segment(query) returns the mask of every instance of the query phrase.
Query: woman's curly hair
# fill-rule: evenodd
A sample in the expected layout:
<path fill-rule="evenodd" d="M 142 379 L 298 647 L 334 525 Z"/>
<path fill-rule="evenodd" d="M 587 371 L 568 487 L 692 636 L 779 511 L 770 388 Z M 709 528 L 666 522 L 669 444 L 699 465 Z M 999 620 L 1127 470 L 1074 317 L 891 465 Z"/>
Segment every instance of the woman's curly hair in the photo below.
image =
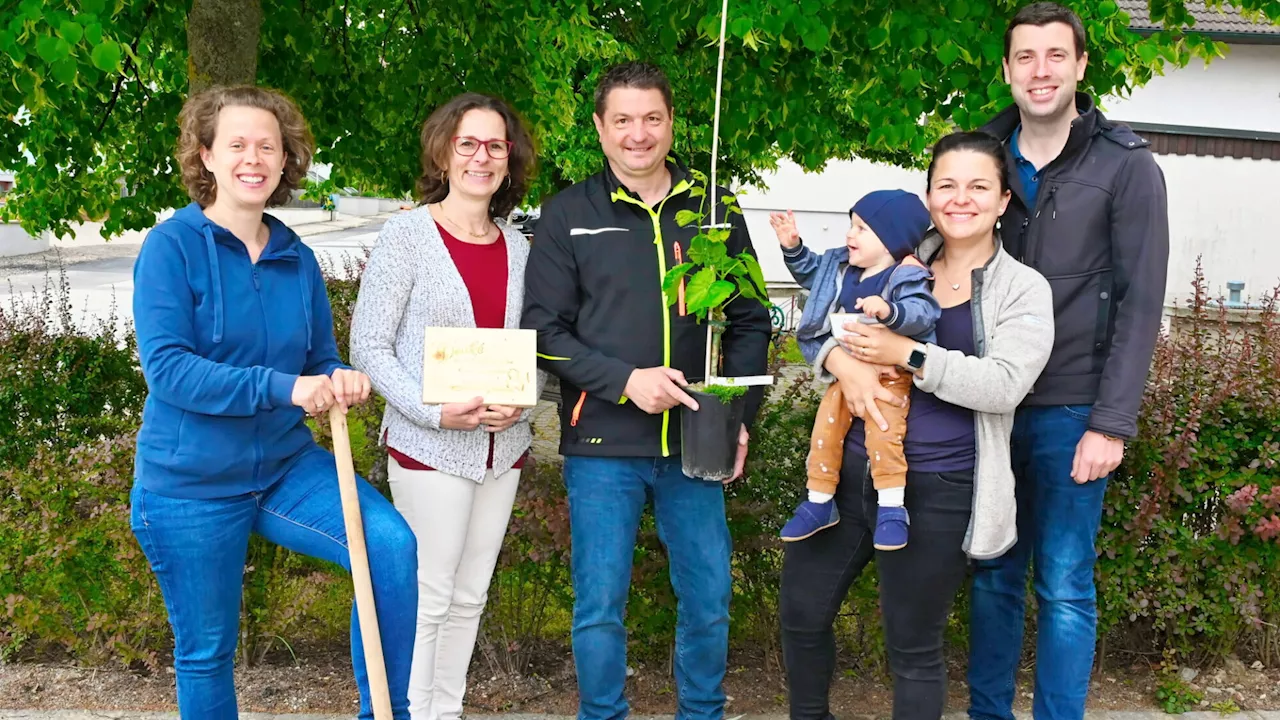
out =
<path fill-rule="evenodd" d="M 275 90 L 251 86 L 211 87 L 189 98 L 180 113 L 181 133 L 177 155 L 184 183 L 191 198 L 205 209 L 216 200 L 217 184 L 214 175 L 205 168 L 200 149 L 213 147 L 220 110 L 227 107 L 252 107 L 272 112 L 279 124 L 285 156 L 285 163 L 279 185 L 268 200 L 267 205 L 273 207 L 286 203 L 305 177 L 314 153 L 314 141 L 303 115 L 291 99 Z"/>
<path fill-rule="evenodd" d="M 530 134 L 517 114 L 503 100 L 478 93 L 464 93 L 455 97 L 434 111 L 424 123 L 421 132 L 421 153 L 422 174 L 417 183 L 417 190 L 421 205 L 442 201 L 449 193 L 448 170 L 450 159 L 454 152 L 453 137 L 463 116 L 470 110 L 480 109 L 494 111 L 503 118 L 506 129 L 506 139 L 513 143 L 508 160 L 509 183 L 504 182 L 490 200 L 490 216 L 497 218 L 507 218 L 523 199 L 534 170 L 536 151 Z"/>

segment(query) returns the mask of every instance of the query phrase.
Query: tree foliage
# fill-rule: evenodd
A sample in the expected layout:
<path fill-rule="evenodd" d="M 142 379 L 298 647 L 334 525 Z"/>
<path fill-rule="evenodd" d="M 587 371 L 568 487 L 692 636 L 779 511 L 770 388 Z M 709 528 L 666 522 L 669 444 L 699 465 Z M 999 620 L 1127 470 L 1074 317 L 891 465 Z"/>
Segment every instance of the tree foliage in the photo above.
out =
<path fill-rule="evenodd" d="M 696 166 L 708 165 L 720 2 L 713 0 L 491 0 L 463 3 L 424 0 L 197 0 L 188 35 L 193 0 L 0 0 L 0 113 L 0 166 L 19 172 L 19 184 L 4 211 L 32 230 L 66 231 L 69 221 L 105 218 L 108 233 L 151 226 L 155 211 L 184 201 L 172 156 L 177 136 L 176 115 L 190 87 L 249 68 L 258 84 L 282 89 L 301 103 L 321 148 L 316 160 L 334 165 L 339 185 L 396 196 L 409 192 L 419 168 L 417 130 L 429 111 L 463 89 L 494 93 L 511 101 L 533 126 L 540 145 L 541 173 L 530 200 L 598 170 L 601 162 L 591 121 L 591 91 L 604 66 L 629 57 L 657 61 L 670 75 L 676 92 L 677 151 Z M 858 156 L 904 164 L 917 164 L 930 142 L 951 124 L 972 128 L 1008 101 L 1000 70 L 1003 28 L 1018 4 L 1015 0 L 926 2 L 922 0 L 734 0 L 730 7 L 721 144 L 725 174 L 742 182 L 754 182 L 782 156 L 814 170 L 830 159 Z M 1223 54 L 1225 47 L 1181 29 L 1193 22 L 1182 0 L 1155 0 L 1152 16 L 1170 28 L 1144 37 L 1128 30 L 1129 19 L 1113 0 L 1070 0 L 1086 22 L 1091 53 L 1085 88 L 1099 95 L 1135 88 L 1171 64 Z M 1229 4 L 1280 21 L 1280 0 L 1234 0 Z M 201 33 L 219 14 L 233 28 L 212 38 Z M 254 7 L 262 10 L 260 28 L 252 29 Z"/>

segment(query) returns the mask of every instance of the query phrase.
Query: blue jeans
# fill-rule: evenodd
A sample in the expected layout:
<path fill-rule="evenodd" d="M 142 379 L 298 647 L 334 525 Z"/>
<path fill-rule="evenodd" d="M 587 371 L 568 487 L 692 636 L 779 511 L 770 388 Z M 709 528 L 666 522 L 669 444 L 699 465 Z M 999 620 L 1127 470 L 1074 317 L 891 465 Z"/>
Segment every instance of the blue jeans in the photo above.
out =
<path fill-rule="evenodd" d="M 578 720 L 620 720 L 629 714 L 624 692 L 627 665 L 624 611 L 628 597 L 636 537 L 644 508 L 651 497 L 659 536 L 669 556 L 671 582 L 678 602 L 674 669 L 677 694 L 677 720 L 722 718 L 725 698 L 722 682 L 726 670 L 731 589 L 730 564 L 731 542 L 725 517 L 723 485 L 684 476 L 679 459 L 647 458 L 606 458 L 570 456 L 564 462 L 571 523 L 573 585 L 576 592 L 572 636 L 580 699 Z"/>
<path fill-rule="evenodd" d="M 270 541 L 296 552 L 350 567 L 334 457 L 317 447 L 302 454 L 282 479 L 266 492 L 215 499 L 182 499 L 160 495 L 135 485 L 131 495 L 131 524 L 162 591 L 175 639 L 174 661 L 180 717 L 220 720 L 238 717 L 232 672 L 239 627 L 244 567 L 250 534 L 255 532 Z M 361 478 L 357 484 L 394 718 L 408 720 L 407 692 L 417 613 L 416 542 L 410 528 L 391 503 Z M 373 719 L 359 627 L 353 606 L 351 626 L 352 661 L 361 698 L 359 718 Z"/>
<path fill-rule="evenodd" d="M 972 590 L 970 667 L 968 675 L 971 691 L 970 716 L 976 720 L 1012 720 L 1016 672 L 1022 649 L 1028 562 L 1034 565 L 1034 588 L 1038 602 L 1036 668 L 1033 710 L 1036 720 L 1076 720 L 1083 719 L 1096 641 L 1095 540 L 1099 529 L 1107 478 L 1079 485 L 1070 477 L 1076 446 L 1087 429 L 1090 406 L 1046 406 L 1019 409 L 1012 436 L 1012 462 L 1017 481 L 1018 543 L 1000 559 L 977 562 Z"/>

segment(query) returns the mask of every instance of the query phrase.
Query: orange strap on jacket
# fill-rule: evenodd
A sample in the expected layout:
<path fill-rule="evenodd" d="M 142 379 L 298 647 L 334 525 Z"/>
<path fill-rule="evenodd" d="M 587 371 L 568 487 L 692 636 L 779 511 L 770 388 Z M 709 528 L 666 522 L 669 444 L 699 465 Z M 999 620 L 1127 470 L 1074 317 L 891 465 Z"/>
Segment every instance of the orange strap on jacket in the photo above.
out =
<path fill-rule="evenodd" d="M 572 410 L 570 427 L 576 427 L 578 423 L 583 406 L 587 397 L 587 391 L 582 391 L 579 399 Z"/>
<path fill-rule="evenodd" d="M 678 315 L 682 317 L 686 315 L 685 293 L 685 279 L 681 278 L 678 289 Z M 675 242 L 673 251 L 676 264 L 678 265 L 683 263 L 682 254 L 682 250 L 679 242 Z"/>

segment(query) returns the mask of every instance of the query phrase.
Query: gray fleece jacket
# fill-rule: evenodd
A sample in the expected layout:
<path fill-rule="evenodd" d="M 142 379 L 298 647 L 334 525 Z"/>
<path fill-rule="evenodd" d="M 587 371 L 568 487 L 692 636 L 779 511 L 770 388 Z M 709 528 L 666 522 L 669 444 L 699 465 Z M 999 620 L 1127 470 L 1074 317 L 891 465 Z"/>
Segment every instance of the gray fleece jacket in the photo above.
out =
<path fill-rule="evenodd" d="M 1041 275 L 1004 252 L 997 237 L 992 257 L 985 266 L 972 271 L 972 307 L 976 354 L 972 356 L 928 343 L 923 371 L 914 379 L 917 387 L 949 403 L 974 410 L 977 451 L 972 514 L 962 549 L 973 559 L 991 559 L 1006 553 L 1017 541 L 1015 483 L 1011 465 L 1010 442 L 1015 410 L 1027 395 L 1048 361 L 1054 338 L 1054 316 L 1050 285 Z M 941 237 L 933 230 L 922 242 L 917 254 L 929 265 L 942 247 Z M 836 380 L 823 366 L 827 355 L 839 345 L 828 339 L 813 361 L 819 380 Z"/>

